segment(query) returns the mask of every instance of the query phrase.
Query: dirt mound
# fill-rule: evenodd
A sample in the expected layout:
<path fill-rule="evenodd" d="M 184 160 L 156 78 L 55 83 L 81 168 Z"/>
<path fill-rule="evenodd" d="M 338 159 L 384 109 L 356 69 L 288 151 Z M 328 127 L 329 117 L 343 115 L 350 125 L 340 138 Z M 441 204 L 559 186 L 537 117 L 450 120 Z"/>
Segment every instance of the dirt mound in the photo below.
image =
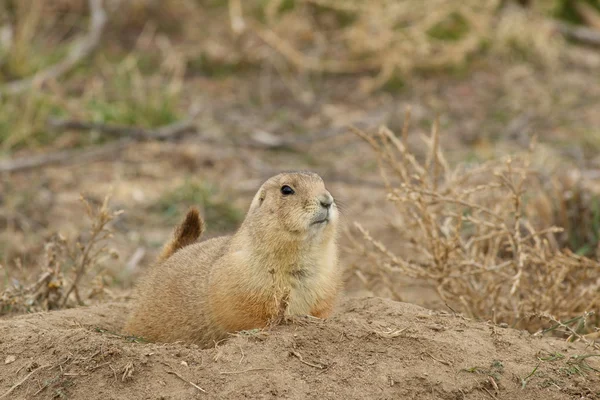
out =
<path fill-rule="evenodd" d="M 239 334 L 213 349 L 202 350 L 192 345 L 138 343 L 117 334 L 128 310 L 126 302 L 54 312 L 33 314 L 0 320 L 0 399 L 72 398 L 99 399 L 276 398 L 302 399 L 307 398 L 338 399 L 358 398 L 385 399 L 461 399 L 508 398 L 531 399 L 600 398 L 600 377 L 594 369 L 600 369 L 600 362 L 594 357 L 583 357 L 591 352 L 582 345 L 567 343 L 556 339 L 534 337 L 528 333 L 468 320 L 449 313 L 432 311 L 413 305 L 375 298 L 346 299 L 335 316 L 327 320 L 302 319 L 269 331 Z"/>

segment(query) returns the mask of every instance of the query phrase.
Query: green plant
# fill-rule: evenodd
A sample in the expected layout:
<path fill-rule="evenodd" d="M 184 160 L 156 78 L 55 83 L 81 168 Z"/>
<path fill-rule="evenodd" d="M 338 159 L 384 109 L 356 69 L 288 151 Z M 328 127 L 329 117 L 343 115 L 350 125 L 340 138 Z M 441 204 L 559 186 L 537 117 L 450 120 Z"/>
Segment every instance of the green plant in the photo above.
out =
<path fill-rule="evenodd" d="M 131 56 L 118 65 L 110 79 L 105 80 L 106 85 L 96 89 L 92 89 L 84 95 L 86 99 L 84 104 L 85 108 L 84 114 L 88 114 L 90 119 L 96 122 L 114 123 L 144 127 L 156 127 L 169 124 L 179 119 L 179 96 L 181 88 L 181 71 L 164 72 L 149 76 L 143 76 L 139 69 L 137 57 Z"/>
<path fill-rule="evenodd" d="M 35 147 L 41 145 L 46 145 L 53 141 L 54 135 L 50 134 L 46 125 L 47 118 L 64 115 L 64 109 L 58 100 L 53 96 L 42 93 L 36 90 L 32 90 L 21 94 L 9 97 L 0 97 L 0 150 L 5 153 L 24 147 Z"/>

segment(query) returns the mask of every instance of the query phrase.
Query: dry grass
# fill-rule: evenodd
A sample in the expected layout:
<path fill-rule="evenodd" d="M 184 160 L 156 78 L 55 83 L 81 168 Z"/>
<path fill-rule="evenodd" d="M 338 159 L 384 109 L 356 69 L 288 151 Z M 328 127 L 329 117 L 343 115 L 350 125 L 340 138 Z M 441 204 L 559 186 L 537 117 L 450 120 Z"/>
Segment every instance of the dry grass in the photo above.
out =
<path fill-rule="evenodd" d="M 528 54 L 533 59 L 540 59 L 548 63 L 557 59 L 561 42 L 553 33 L 552 23 L 544 22 L 545 16 L 534 9 L 528 10 L 518 7 L 507 7 L 504 11 L 499 0 L 457 2 L 446 0 L 432 0 L 421 2 L 381 0 L 366 3 L 358 1 L 306 0 L 295 1 L 273 0 L 265 2 L 244 2 L 245 15 L 237 0 L 229 2 L 232 31 L 241 34 L 246 27 L 291 65 L 302 71 L 326 73 L 371 73 L 373 77 L 362 80 L 362 89 L 369 91 L 379 88 L 396 79 L 403 79 L 414 71 L 461 68 L 468 64 L 472 56 L 487 49 L 498 55 Z M 278 65 L 277 57 L 266 56 L 268 62 Z M 267 53 L 254 50 L 248 56 Z"/>
<path fill-rule="evenodd" d="M 434 125 L 431 136 L 423 138 L 428 150 L 427 159 L 419 160 L 407 147 L 408 123 L 407 119 L 401 138 L 384 127 L 374 136 L 356 131 L 375 151 L 387 190 L 387 199 L 396 206 L 392 224 L 396 227 L 396 242 L 407 244 L 411 250 L 402 254 L 395 253 L 375 238 L 359 224 L 355 226 L 364 238 L 364 250 L 377 265 L 357 267 L 363 279 L 384 275 L 384 281 L 393 286 L 399 281 L 398 275 L 428 281 L 434 285 L 440 298 L 451 307 L 472 316 L 534 330 L 539 328 L 541 321 L 531 316 L 552 315 L 559 321 L 586 314 L 586 327 L 580 327 L 580 332 L 598 325 L 598 317 L 592 313 L 600 308 L 600 262 L 578 255 L 560 245 L 556 235 L 563 229 L 545 224 L 536 211 L 526 206 L 544 192 L 539 174 L 530 167 L 531 152 L 535 151 L 533 144 L 529 152 L 480 165 L 449 167 L 439 146 L 438 124 Z M 400 287 L 392 287 L 392 292 L 401 292 Z"/>
<path fill-rule="evenodd" d="M 113 236 L 108 224 L 122 212 L 110 210 L 108 205 L 109 197 L 106 197 L 101 205 L 95 207 L 82 196 L 81 200 L 91 224 L 89 232 L 82 234 L 80 238 L 71 242 L 58 233 L 52 236 L 45 246 L 45 255 L 42 269 L 35 282 L 27 285 L 23 283 L 16 281 L 0 295 L 0 314 L 26 312 L 57 309 L 73 305 L 85 305 L 81 292 L 84 281 L 89 291 L 87 298 L 96 297 L 105 293 L 101 276 L 97 274 L 97 267 L 104 257 L 116 258 L 116 253 L 107 247 L 106 242 Z"/>
<path fill-rule="evenodd" d="M 26 81 L 69 58 L 70 51 L 90 32 L 91 4 L 102 4 L 107 26 L 99 30 L 97 48 L 61 73 L 36 83 L 31 92 L 0 96 L 0 151 L 8 153 L 18 149 L 59 142 L 64 146 L 88 145 L 90 141 L 67 133 L 60 136 L 48 129 L 46 118 L 59 116 L 152 127 L 169 123 L 185 114 L 182 86 L 187 73 L 216 77 L 229 76 L 253 67 L 274 69 L 295 92 L 301 91 L 297 72 L 324 73 L 361 73 L 358 87 L 369 91 L 382 87 L 400 88 L 413 71 L 466 68 L 475 56 L 491 52 L 493 56 L 521 57 L 548 66 L 559 57 L 562 41 L 553 31 L 552 24 L 540 8 L 501 7 L 501 0 L 456 2 L 448 0 L 430 0 L 422 2 L 379 0 L 367 3 L 354 0 L 292 0 L 212 1 L 205 5 L 190 0 L 157 2 L 148 0 L 122 1 L 66 0 L 47 2 L 1 0 L 0 9 L 4 15 L 0 27 L 6 34 L 0 42 L 0 92 L 18 81 Z M 202 29 L 211 22 L 209 35 Z"/>
<path fill-rule="evenodd" d="M 52 118 L 65 116 L 100 122 L 126 124 L 149 128 L 164 125 L 177 120 L 182 112 L 179 101 L 186 59 L 177 52 L 165 35 L 157 38 L 155 21 L 147 21 L 138 28 L 141 21 L 165 10 L 143 1 L 135 4 L 119 4 L 97 0 L 68 0 L 57 2 L 33 2 L 28 0 L 12 6 L 10 2 L 0 0 L 0 10 L 6 9 L 5 17 L 0 23 L 4 35 L 0 43 L 0 151 L 8 153 L 26 147 L 46 146 L 56 141 L 62 147 L 73 147 L 90 144 L 90 138 L 66 134 L 58 135 L 47 121 Z M 127 38 L 129 29 L 139 28 L 133 45 L 124 39 L 113 40 L 106 26 Z M 102 139 L 92 135 L 91 145 Z M 162 13 L 165 20 L 174 13 Z M 177 4 L 171 3 L 169 7 L 177 11 Z"/>

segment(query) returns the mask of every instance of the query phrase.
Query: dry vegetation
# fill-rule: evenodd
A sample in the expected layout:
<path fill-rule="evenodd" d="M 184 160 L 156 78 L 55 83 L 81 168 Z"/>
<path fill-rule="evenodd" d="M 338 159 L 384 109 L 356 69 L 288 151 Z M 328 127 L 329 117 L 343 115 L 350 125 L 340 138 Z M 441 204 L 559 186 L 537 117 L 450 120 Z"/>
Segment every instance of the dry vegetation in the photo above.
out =
<path fill-rule="evenodd" d="M 360 272 L 363 277 L 382 276 L 387 285 L 396 285 L 398 275 L 432 282 L 444 303 L 473 317 L 533 330 L 543 326 L 548 317 L 577 323 L 576 334 L 592 333 L 598 325 L 598 316 L 593 313 L 600 308 L 600 264 L 597 260 L 598 254 L 593 254 L 594 259 L 575 254 L 555 236 L 564 229 L 549 225 L 544 213 L 548 211 L 534 206 L 548 203 L 543 177 L 531 167 L 531 152 L 536 151 L 533 142 L 529 152 L 478 165 L 460 165 L 451 169 L 439 146 L 439 126 L 435 123 L 431 136 L 422 138 L 428 149 L 427 158 L 420 162 L 407 146 L 409 113 L 401 137 L 383 127 L 375 137 L 356 131 L 375 150 L 387 191 L 387 198 L 396 208 L 391 222 L 396 234 L 395 240 L 408 244 L 411 249 L 401 254 L 393 253 L 357 222 L 356 226 L 369 245 L 364 250 L 373 262 Z M 400 292 L 400 288 L 393 288 L 391 292 Z"/>
<path fill-rule="evenodd" d="M 262 18 L 249 18 L 248 29 L 271 47 L 290 64 L 301 71 L 314 71 L 328 73 L 345 73 L 370 72 L 375 74 L 362 80 L 362 90 L 372 91 L 388 84 L 394 85 L 415 71 L 452 69 L 465 67 L 472 56 L 487 47 L 494 55 L 504 55 L 524 49 L 532 56 L 541 57 L 546 64 L 555 61 L 562 41 L 550 34 L 553 24 L 545 23 L 540 13 L 508 10 L 498 16 L 498 10 L 505 2 L 498 0 L 456 2 L 441 0 L 414 3 L 383 0 L 366 3 L 358 1 L 302 0 L 298 1 L 278 0 L 266 2 L 266 6 L 253 11 Z M 235 6 L 231 21 L 233 29 L 241 33 L 245 25 L 240 6 Z M 244 2 L 250 11 L 258 6 L 252 2 Z M 531 25 L 525 22 L 532 19 L 538 22 Z M 278 62 L 271 55 L 270 62 Z M 232 1 L 236 5 L 242 2 Z"/>
<path fill-rule="evenodd" d="M 596 0 L 425 0 L 0 0 L 0 355 L 0 398 L 216 397 L 341 398 L 355 397 L 424 398 L 599 398 L 600 272 L 600 1 Z M 378 299 L 345 299 L 331 320 L 279 325 L 260 332 L 244 332 L 208 351 L 181 344 L 151 344 L 119 334 L 135 282 L 152 262 L 188 207 L 198 206 L 207 223 L 207 238 L 236 229 L 258 185 L 271 174 L 288 169 L 312 169 L 321 174 L 340 203 L 347 232 L 341 239 L 347 298 L 367 294 L 427 306 Z"/>
<path fill-rule="evenodd" d="M 230 231 L 239 223 L 246 203 L 235 194 L 253 190 L 265 171 L 282 170 L 281 164 L 326 170 L 341 181 L 360 186 L 350 196 L 365 197 L 364 188 L 378 185 L 373 165 L 377 164 L 393 213 L 388 216 L 393 232 L 382 239 L 368 220 L 357 221 L 351 244 L 368 260 L 353 264 L 349 271 L 376 295 L 378 284 L 400 299 L 406 278 L 429 282 L 445 305 L 470 317 L 587 340 L 600 327 L 600 189 L 597 185 L 600 143 L 597 127 L 597 53 L 574 44 L 600 45 L 598 1 L 410 1 L 292 0 L 246 1 L 0 0 L 0 172 L 4 174 L 0 183 L 0 315 L 77 306 L 115 290 L 130 290 L 132 278 L 122 276 L 149 262 L 179 213 L 190 205 L 202 206 L 212 232 Z M 117 205 L 128 212 L 119 222 L 122 235 L 109 244 L 124 247 L 131 257 L 103 270 L 112 224 L 117 215 L 101 200 L 96 207 L 83 201 L 92 228 L 82 224 L 68 195 L 93 186 L 97 199 L 104 196 L 104 182 L 117 179 L 128 189 L 143 181 L 146 190 L 126 192 Z M 331 129 L 370 119 L 386 105 L 393 115 L 375 135 L 356 129 L 361 145 Z M 530 130 L 547 134 L 539 139 L 559 148 L 579 144 L 576 156 L 552 153 L 553 166 L 538 160 L 541 150 L 528 140 Z M 413 130 L 405 117 L 401 135 L 392 133 L 399 103 L 416 103 Z M 431 135 L 415 140 L 446 104 L 450 117 L 434 123 Z M 366 150 L 365 142 L 375 151 L 372 161 L 351 154 Z M 225 178 L 248 184 L 244 188 L 219 186 Z M 81 176 L 68 167 L 76 161 L 84 166 Z M 339 163 L 331 158 L 331 146 L 339 146 Z M 328 153 L 317 153 L 312 142 L 323 143 Z M 443 142 L 453 145 L 451 156 L 441 150 Z M 358 205 L 349 221 L 361 218 Z M 89 165 L 108 160 L 98 171 Z M 462 132 L 475 124 L 468 139 Z M 326 134 L 307 137 L 310 130 Z"/>
<path fill-rule="evenodd" d="M 40 273 L 35 283 L 27 285 L 17 280 L 0 295 L 0 314 L 32 312 L 44 310 L 52 310 L 79 305 L 86 305 L 83 299 L 102 298 L 109 290 L 104 287 L 103 277 L 99 268 L 104 258 L 108 256 L 113 260 L 117 258 L 116 252 L 107 246 L 107 242 L 111 239 L 112 235 L 108 224 L 122 212 L 109 210 L 108 195 L 101 204 L 95 207 L 85 198 L 81 197 L 85 212 L 90 221 L 91 226 L 89 232 L 83 232 L 77 240 L 70 242 L 57 232 L 46 243 L 44 248 L 45 252 Z M 89 288 L 89 292 L 86 297 L 81 292 L 83 287 Z"/>

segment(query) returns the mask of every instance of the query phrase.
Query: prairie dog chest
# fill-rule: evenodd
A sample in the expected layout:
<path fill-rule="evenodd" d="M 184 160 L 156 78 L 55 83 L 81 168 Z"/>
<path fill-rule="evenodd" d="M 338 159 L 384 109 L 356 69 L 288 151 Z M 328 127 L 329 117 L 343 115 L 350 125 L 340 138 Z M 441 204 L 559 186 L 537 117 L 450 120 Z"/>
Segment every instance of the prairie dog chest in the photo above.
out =
<path fill-rule="evenodd" d="M 315 263 L 301 265 L 288 271 L 285 275 L 283 285 L 289 289 L 290 293 L 287 313 L 292 315 L 297 314 L 309 314 L 318 302 L 330 295 L 330 292 L 334 290 L 336 281 L 336 269 L 335 260 L 326 257 L 319 260 Z"/>
<path fill-rule="evenodd" d="M 248 294 L 259 293 L 269 303 L 273 302 L 273 309 L 278 309 L 277 303 L 289 292 L 287 314 L 296 315 L 307 315 L 322 299 L 330 297 L 335 293 L 338 281 L 337 256 L 334 247 L 325 251 L 315 252 L 296 260 L 265 259 L 252 263 L 252 267 L 237 271 L 227 275 L 237 276 L 236 280 L 238 287 L 243 287 L 248 290 Z M 240 262 L 249 258 L 243 254 L 238 254 Z"/>

